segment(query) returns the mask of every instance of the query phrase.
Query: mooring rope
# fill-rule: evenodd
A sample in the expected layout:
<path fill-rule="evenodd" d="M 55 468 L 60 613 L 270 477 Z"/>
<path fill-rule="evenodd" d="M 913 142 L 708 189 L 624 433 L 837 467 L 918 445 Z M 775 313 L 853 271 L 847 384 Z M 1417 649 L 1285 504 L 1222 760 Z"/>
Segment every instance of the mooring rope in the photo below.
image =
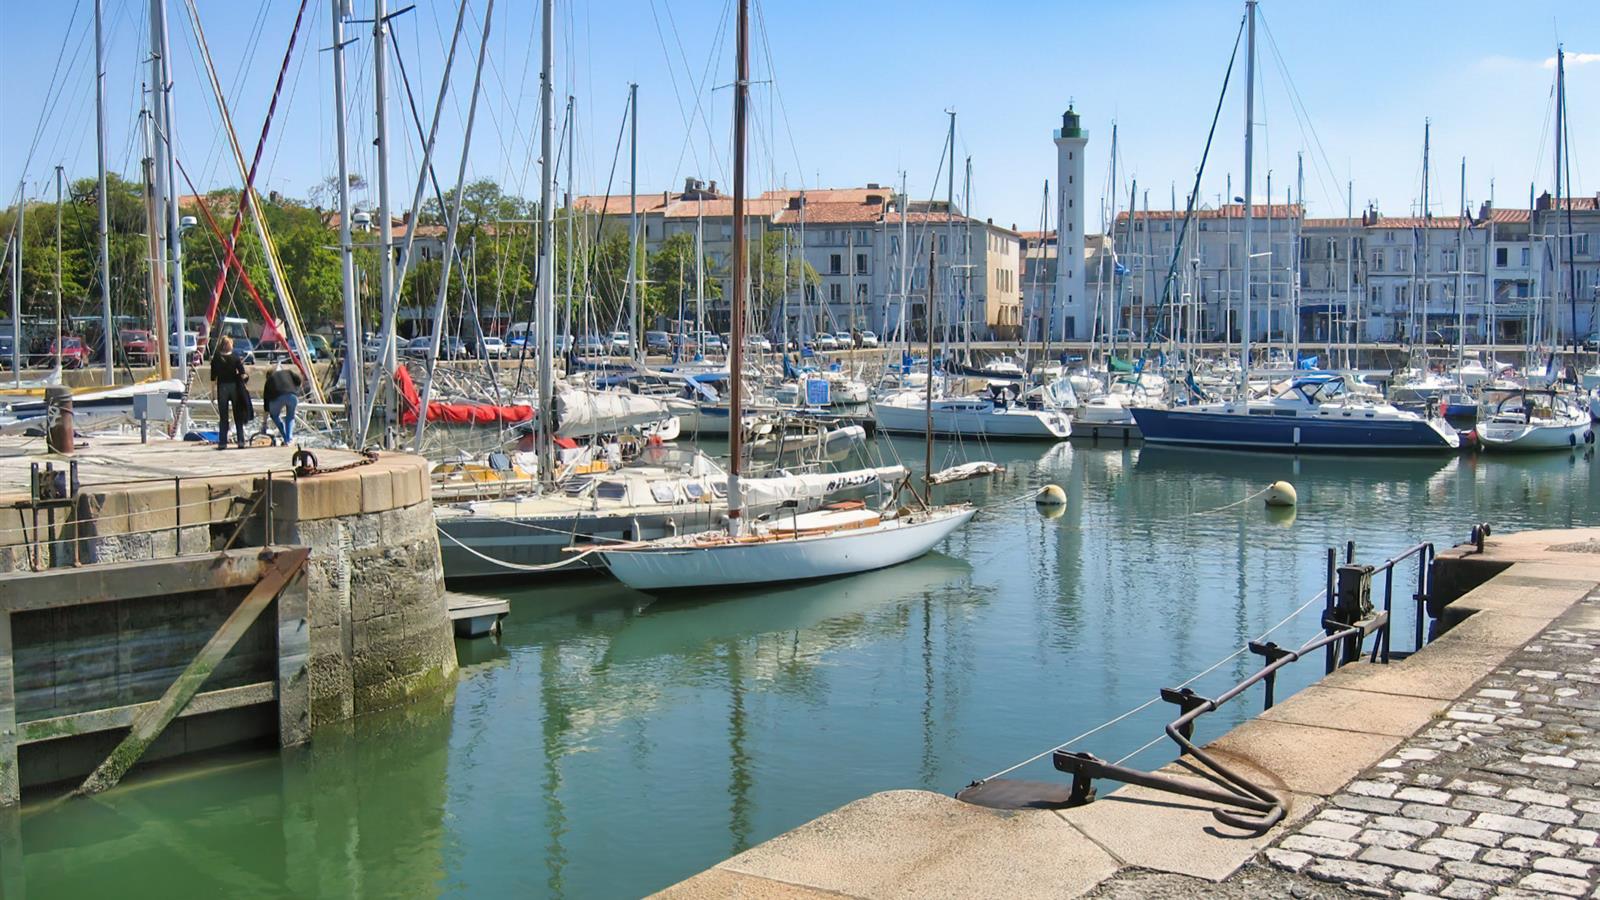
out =
<path fill-rule="evenodd" d="M 489 556 L 469 546 L 436 525 L 436 529 L 443 536 L 475 557 L 510 571 L 538 572 L 558 569 L 572 564 L 594 553 L 599 552 L 599 547 L 589 548 L 575 553 L 569 558 L 555 563 L 534 565 L 512 563 Z"/>
<path fill-rule="evenodd" d="M 1161 698 L 1157 696 L 1085 732 L 1011 766 L 975 782 L 980 784 L 1008 774 L 1063 749 L 1124 720 L 1160 702 Z M 1324 600 L 1326 591 L 1321 591 L 1254 639 L 1259 641 L 1287 624 L 1313 605 Z M 1250 649 L 1246 644 L 1178 685 L 1177 688 L 1183 688 L 1197 681 L 1246 652 Z M 1124 760 L 1143 751 L 1163 739 L 1164 735 L 1125 756 Z"/>
<path fill-rule="evenodd" d="M 1186 514 L 1190 517 L 1210 514 L 1230 509 L 1248 502 L 1261 496 L 1271 491 L 1274 486 L 1270 485 L 1265 488 L 1237 501 L 1216 508 L 1191 512 Z"/>

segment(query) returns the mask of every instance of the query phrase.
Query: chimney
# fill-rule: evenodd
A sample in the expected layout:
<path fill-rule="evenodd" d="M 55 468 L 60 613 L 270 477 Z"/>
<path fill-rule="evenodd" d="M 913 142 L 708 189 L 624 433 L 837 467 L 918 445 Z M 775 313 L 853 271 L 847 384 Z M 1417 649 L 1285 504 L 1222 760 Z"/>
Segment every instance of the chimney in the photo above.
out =
<path fill-rule="evenodd" d="M 718 195 L 717 186 L 717 182 L 714 180 L 710 180 L 708 192 L 714 197 Z"/>
<path fill-rule="evenodd" d="M 1539 196 L 1536 202 L 1536 209 L 1540 211 L 1548 211 L 1552 206 L 1553 201 L 1550 193 L 1546 191 Z"/>
<path fill-rule="evenodd" d="M 662 204 L 665 205 L 670 202 L 670 192 L 663 189 L 662 196 Z"/>
<path fill-rule="evenodd" d="M 866 186 L 867 190 L 871 191 L 880 190 L 880 183 L 870 182 Z"/>
<path fill-rule="evenodd" d="M 685 194 L 690 194 L 696 191 L 698 187 L 698 183 L 695 178 L 686 176 L 685 178 L 684 191 Z"/>
<path fill-rule="evenodd" d="M 790 210 L 800 210 L 804 208 L 805 204 L 805 199 L 803 195 L 795 195 L 790 197 L 786 208 Z"/>

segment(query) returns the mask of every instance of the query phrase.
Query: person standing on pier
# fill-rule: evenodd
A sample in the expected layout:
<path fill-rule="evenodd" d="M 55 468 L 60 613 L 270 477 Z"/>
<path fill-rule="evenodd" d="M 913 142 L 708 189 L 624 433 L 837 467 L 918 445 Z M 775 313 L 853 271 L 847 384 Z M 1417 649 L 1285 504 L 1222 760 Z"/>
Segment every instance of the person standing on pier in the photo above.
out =
<path fill-rule="evenodd" d="M 268 375 L 264 384 L 262 398 L 268 415 L 277 428 L 285 446 L 292 443 L 299 393 L 303 386 L 303 380 L 295 368 L 280 363 Z"/>
<path fill-rule="evenodd" d="M 211 361 L 211 378 L 215 385 L 215 401 L 219 416 L 218 450 L 226 449 L 230 412 L 234 423 L 237 445 L 242 448 L 246 446 L 245 427 L 255 416 L 247 386 L 247 373 L 242 359 L 235 354 L 231 337 L 223 336 L 219 342 L 217 351 Z"/>

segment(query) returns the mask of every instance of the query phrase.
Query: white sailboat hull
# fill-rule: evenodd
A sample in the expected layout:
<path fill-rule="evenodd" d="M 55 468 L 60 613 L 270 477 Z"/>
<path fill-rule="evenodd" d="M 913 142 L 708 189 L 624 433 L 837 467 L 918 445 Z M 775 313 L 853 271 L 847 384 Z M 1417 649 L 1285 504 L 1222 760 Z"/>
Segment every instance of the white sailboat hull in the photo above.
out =
<path fill-rule="evenodd" d="M 796 538 L 698 546 L 686 544 L 637 547 L 599 552 L 613 575 L 633 589 L 647 591 L 729 586 L 831 577 L 881 569 L 922 556 L 974 515 L 972 507 L 936 511 L 925 518 L 913 516 L 886 521 L 868 528 L 845 530 Z"/>
<path fill-rule="evenodd" d="M 1592 430 L 1591 424 L 1575 417 L 1574 421 L 1557 424 L 1485 423 L 1479 427 L 1479 438 L 1485 448 L 1500 451 L 1532 451 L 1567 450 L 1584 444 Z"/>

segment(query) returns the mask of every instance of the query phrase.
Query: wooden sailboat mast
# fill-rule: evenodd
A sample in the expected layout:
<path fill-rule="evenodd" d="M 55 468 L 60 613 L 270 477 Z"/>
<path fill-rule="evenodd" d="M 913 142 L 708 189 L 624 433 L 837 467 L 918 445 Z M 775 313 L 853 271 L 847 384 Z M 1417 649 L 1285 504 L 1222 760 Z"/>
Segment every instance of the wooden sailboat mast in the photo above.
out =
<path fill-rule="evenodd" d="M 728 485 L 728 518 L 730 531 L 740 532 L 742 511 L 742 489 L 740 484 L 741 458 L 743 450 L 742 417 L 743 362 L 747 259 L 745 223 L 745 200 L 746 106 L 749 80 L 748 63 L 748 0 L 739 0 L 737 17 L 736 72 L 733 88 L 734 102 L 734 154 L 732 213 L 733 223 L 732 251 L 733 263 L 729 334 L 730 381 L 729 440 L 730 461 Z"/>

